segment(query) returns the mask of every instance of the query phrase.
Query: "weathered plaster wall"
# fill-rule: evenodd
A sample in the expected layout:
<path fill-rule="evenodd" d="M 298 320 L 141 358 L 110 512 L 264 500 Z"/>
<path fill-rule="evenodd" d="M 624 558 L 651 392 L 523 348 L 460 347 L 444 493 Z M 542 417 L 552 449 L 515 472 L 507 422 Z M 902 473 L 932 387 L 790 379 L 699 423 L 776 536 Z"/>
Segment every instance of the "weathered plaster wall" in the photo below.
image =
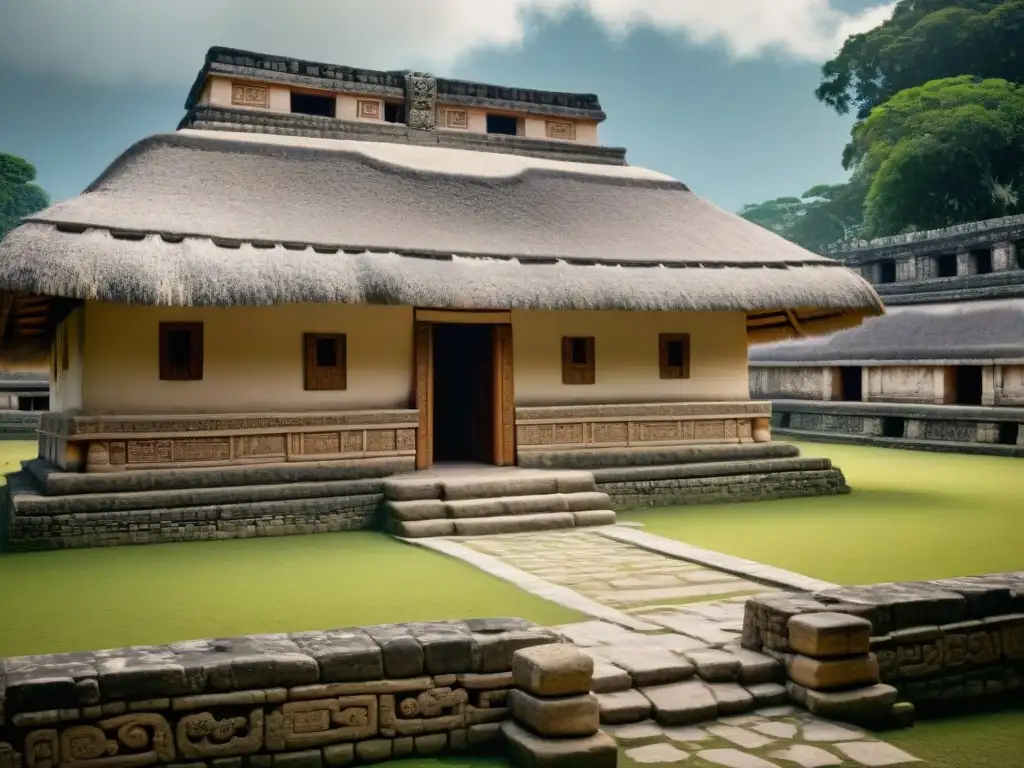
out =
<path fill-rule="evenodd" d="M 819 366 L 805 367 L 759 367 L 750 369 L 749 378 L 750 397 L 754 399 L 770 399 L 774 398 L 787 399 L 831 400 L 833 391 L 832 368 Z"/>
<path fill-rule="evenodd" d="M 945 389 L 944 368 L 940 366 L 888 366 L 871 368 L 868 373 L 868 385 L 865 400 L 873 402 L 894 402 L 943 404 Z"/>
<path fill-rule="evenodd" d="M 412 307 L 319 305 L 249 308 L 170 308 L 91 303 L 85 307 L 85 369 L 81 407 L 88 413 L 101 414 L 193 413 L 388 409 L 408 407 L 412 387 Z M 159 381 L 159 323 L 163 321 L 204 323 L 204 378 L 200 381 Z M 304 391 L 303 333 L 347 333 L 348 361 L 347 389 L 343 391 Z"/>
<path fill-rule="evenodd" d="M 84 310 L 80 307 L 70 314 L 57 329 L 51 349 L 50 372 L 50 383 L 51 391 L 50 408 L 54 411 L 75 412 L 83 407 L 83 384 Z M 66 369 L 62 366 L 63 360 L 62 347 L 65 343 L 68 348 L 67 360 L 69 364 Z"/>
<path fill-rule="evenodd" d="M 1008 406 L 1024 406 L 1024 365 L 1016 366 L 996 366 L 994 372 L 994 404 Z"/>
<path fill-rule="evenodd" d="M 233 104 L 232 97 L 232 87 L 233 81 L 229 78 L 214 76 L 209 79 L 200 103 L 235 109 L 251 109 L 258 110 L 262 108 Z M 289 113 L 291 109 L 291 89 L 286 86 L 260 82 L 255 84 L 250 81 L 238 81 L 268 87 L 269 110 Z"/>
<path fill-rule="evenodd" d="M 512 311 L 516 405 L 520 406 L 693 401 L 749 401 L 745 313 L 620 312 L 573 311 Z M 563 385 L 561 379 L 561 339 L 565 336 L 594 336 L 595 342 L 596 381 L 591 385 Z M 689 333 L 691 344 L 690 379 L 659 379 L 659 333 Z"/>

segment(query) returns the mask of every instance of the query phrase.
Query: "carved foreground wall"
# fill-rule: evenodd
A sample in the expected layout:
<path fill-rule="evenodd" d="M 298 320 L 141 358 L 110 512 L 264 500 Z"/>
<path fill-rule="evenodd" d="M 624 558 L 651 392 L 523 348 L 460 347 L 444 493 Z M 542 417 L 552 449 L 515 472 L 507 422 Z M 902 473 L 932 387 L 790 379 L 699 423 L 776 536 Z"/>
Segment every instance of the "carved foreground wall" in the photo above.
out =
<path fill-rule="evenodd" d="M 559 726 L 553 721 L 532 724 L 532 734 L 510 723 L 509 692 L 521 688 L 519 698 L 536 698 L 545 690 L 531 670 L 535 663 L 517 656 L 515 681 L 512 658 L 517 650 L 560 642 L 554 633 L 520 619 L 507 618 L 396 625 L 177 643 L 172 645 L 5 659 L 0 674 L 0 768 L 129 768 L 154 765 L 317 768 L 447 752 L 478 751 L 500 744 L 503 723 L 510 742 L 543 747 L 545 729 Z M 593 666 L 582 670 L 576 658 L 539 658 L 541 681 L 567 679 L 556 665 L 569 663 L 569 675 L 586 687 L 579 703 L 593 723 L 591 734 L 574 733 L 582 748 L 597 740 L 605 745 L 605 759 L 593 765 L 615 766 L 614 741 L 597 732 L 597 702 L 588 694 Z"/>
<path fill-rule="evenodd" d="M 765 595 L 747 601 L 742 646 L 771 654 L 786 664 L 790 697 L 819 715 L 856 722 L 884 723 L 900 716 L 892 708 L 900 701 L 926 707 L 942 706 L 946 702 L 987 698 L 1024 702 L 1024 571 L 922 582 L 843 587 L 812 593 Z"/>

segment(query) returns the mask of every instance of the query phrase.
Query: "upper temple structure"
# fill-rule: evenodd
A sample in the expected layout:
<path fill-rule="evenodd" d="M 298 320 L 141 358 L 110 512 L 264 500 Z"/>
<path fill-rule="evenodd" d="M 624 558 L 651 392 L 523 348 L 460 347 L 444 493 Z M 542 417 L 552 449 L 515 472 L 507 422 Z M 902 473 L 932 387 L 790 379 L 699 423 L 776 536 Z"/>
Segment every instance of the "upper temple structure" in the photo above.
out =
<path fill-rule="evenodd" d="M 50 366 L 51 402 L 39 428 L 39 457 L 9 479 L 4 498 L 11 547 L 27 549 L 346 530 L 380 523 L 405 536 L 451 535 L 609 523 L 617 506 L 844 492 L 843 475 L 825 459 L 799 458 L 794 447 L 770 440 L 770 404 L 748 396 L 747 344 L 849 329 L 884 310 L 869 281 L 834 260 L 813 254 L 703 200 L 669 175 L 625 164 L 625 151 L 597 143 L 603 113 L 596 96 L 480 85 L 410 72 L 377 72 L 216 48 L 211 50 L 189 95 L 180 131 L 145 138 L 125 151 L 79 196 L 32 215 L 0 243 L 0 287 L 6 300 L 0 357 L 16 361 L 44 355 Z M 480 469 L 471 479 L 450 471 L 452 462 Z"/>
<path fill-rule="evenodd" d="M 1024 457 L 1024 215 L 860 243 L 838 255 L 875 284 L 887 307 L 887 313 L 858 327 L 826 337 L 770 344 L 751 349 L 751 395 L 773 399 L 775 425 L 785 434 L 795 437 Z"/>

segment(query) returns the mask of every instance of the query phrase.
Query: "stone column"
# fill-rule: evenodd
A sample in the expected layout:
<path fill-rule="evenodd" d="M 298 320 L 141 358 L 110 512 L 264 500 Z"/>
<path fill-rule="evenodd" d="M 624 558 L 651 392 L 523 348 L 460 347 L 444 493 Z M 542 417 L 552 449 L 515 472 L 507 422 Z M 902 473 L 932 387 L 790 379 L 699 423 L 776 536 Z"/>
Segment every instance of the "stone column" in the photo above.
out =
<path fill-rule="evenodd" d="M 870 651 L 872 624 L 866 619 L 845 613 L 821 612 L 794 615 L 787 620 L 789 656 L 786 661 L 788 680 L 786 688 L 792 699 L 822 717 L 866 725 L 909 724 L 913 722 L 913 705 L 897 703 L 897 689 L 881 683 L 877 658 Z"/>
<path fill-rule="evenodd" d="M 995 366 L 989 365 L 983 367 L 981 372 L 982 376 L 982 391 L 981 404 L 984 406 L 994 406 L 996 402 L 995 377 Z"/>
<path fill-rule="evenodd" d="M 1017 267 L 1016 260 L 1015 247 L 1013 242 L 1005 241 L 993 245 L 992 252 L 993 271 L 1003 271 L 1013 269 Z"/>
<path fill-rule="evenodd" d="M 969 252 L 960 252 L 956 254 L 957 264 L 957 276 L 967 276 L 973 273 L 973 266 Z"/>
<path fill-rule="evenodd" d="M 910 281 L 918 279 L 917 270 L 917 262 L 913 257 L 897 260 L 896 265 L 896 281 Z"/>
<path fill-rule="evenodd" d="M 916 257 L 916 266 L 915 268 L 917 279 L 929 279 L 936 276 L 935 260 L 933 256 L 929 255 Z"/>
<path fill-rule="evenodd" d="M 752 435 L 754 442 L 762 443 L 771 441 L 771 423 L 770 418 L 762 417 L 752 419 Z"/>
<path fill-rule="evenodd" d="M 618 751 L 614 739 L 600 730 L 599 700 L 590 692 L 594 667 L 593 659 L 571 645 L 552 644 L 517 650 L 513 656 L 513 680 L 516 687 L 509 691 L 508 704 L 513 719 L 504 721 L 501 726 L 512 763 L 520 768 L 616 768 Z"/>

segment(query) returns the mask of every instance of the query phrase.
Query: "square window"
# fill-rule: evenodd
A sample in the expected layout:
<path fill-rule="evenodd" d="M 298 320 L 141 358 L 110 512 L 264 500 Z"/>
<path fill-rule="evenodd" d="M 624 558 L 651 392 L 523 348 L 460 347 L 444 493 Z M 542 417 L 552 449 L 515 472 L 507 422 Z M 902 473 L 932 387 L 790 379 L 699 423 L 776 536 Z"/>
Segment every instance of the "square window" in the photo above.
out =
<path fill-rule="evenodd" d="M 689 379 L 690 347 L 690 339 L 689 334 L 659 334 L 659 367 L 661 379 Z"/>
<path fill-rule="evenodd" d="M 595 337 L 563 337 L 562 342 L 562 384 L 578 385 L 595 383 Z"/>
<path fill-rule="evenodd" d="M 305 389 L 313 391 L 342 390 L 347 389 L 347 362 L 346 357 L 347 349 L 346 336 L 342 334 L 305 334 L 304 339 L 305 373 Z"/>
<path fill-rule="evenodd" d="M 203 323 L 161 323 L 159 327 L 160 380 L 189 381 L 203 380 Z"/>

